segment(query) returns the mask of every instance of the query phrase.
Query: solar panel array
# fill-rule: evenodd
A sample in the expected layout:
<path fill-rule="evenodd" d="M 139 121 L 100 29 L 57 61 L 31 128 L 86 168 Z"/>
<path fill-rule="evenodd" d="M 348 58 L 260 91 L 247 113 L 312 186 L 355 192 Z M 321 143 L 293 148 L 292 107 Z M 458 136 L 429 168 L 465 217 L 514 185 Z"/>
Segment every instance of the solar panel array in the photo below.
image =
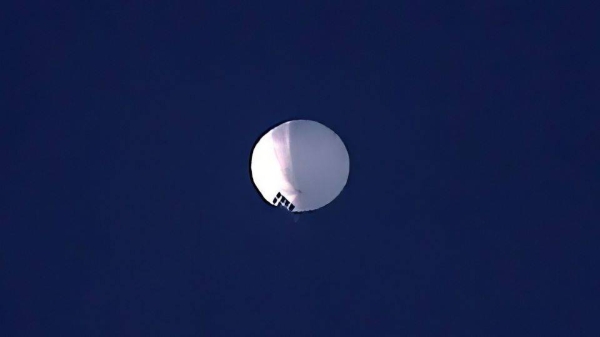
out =
<path fill-rule="evenodd" d="M 289 200 L 287 200 L 279 191 L 273 201 L 273 203 L 277 206 L 282 206 L 289 210 L 289 211 L 293 211 L 295 207 Z"/>

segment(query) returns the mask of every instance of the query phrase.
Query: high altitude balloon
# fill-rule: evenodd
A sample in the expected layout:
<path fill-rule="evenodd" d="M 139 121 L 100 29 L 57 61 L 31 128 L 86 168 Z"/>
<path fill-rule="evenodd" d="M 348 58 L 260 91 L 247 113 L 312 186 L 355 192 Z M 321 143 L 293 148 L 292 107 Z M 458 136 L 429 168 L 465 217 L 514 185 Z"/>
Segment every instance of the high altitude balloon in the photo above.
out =
<path fill-rule="evenodd" d="M 317 122 L 308 120 L 292 120 L 279 125 L 269 131 L 260 138 L 253 150 L 250 167 L 253 181 L 258 190 L 266 201 L 277 206 L 281 205 L 293 212 L 301 212 L 315 210 L 328 204 L 338 196 L 346 184 L 349 173 L 349 157 L 346 147 L 337 134 L 325 126 Z"/>

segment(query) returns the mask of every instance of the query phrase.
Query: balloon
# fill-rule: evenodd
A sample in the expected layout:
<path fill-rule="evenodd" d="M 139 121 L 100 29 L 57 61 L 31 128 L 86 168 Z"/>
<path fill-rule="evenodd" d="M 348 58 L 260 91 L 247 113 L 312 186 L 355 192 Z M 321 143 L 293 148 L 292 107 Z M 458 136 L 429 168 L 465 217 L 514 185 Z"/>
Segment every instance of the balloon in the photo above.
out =
<path fill-rule="evenodd" d="M 253 182 L 264 199 L 269 203 L 276 206 L 282 206 L 293 212 L 301 212 L 315 210 L 327 205 L 338 196 L 346 184 L 349 173 L 349 157 L 346 147 L 337 134 L 325 126 L 317 122 L 308 120 L 292 120 L 276 126 L 261 137 L 253 149 L 250 166 Z"/>

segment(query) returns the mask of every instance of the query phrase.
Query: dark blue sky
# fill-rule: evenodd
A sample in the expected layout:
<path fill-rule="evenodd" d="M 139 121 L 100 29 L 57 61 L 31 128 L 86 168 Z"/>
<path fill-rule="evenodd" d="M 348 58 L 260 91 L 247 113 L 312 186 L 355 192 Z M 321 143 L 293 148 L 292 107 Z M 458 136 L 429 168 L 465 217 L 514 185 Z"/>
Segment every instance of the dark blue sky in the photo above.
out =
<path fill-rule="evenodd" d="M 0 336 L 599 336 L 599 226 L 600 220 L 598 66 L 597 11 L 582 2 L 565 4 L 518 1 L 457 3 L 441 1 L 420 4 L 393 2 L 354 1 L 250 4 L 218 1 L 213 4 L 131 1 L 107 4 L 37 2 L 19 3 L 2 11 L 0 130 Z M 253 187 L 247 168 L 255 139 L 273 124 L 293 118 L 314 119 L 332 128 L 347 144 L 352 165 L 348 185 L 334 203 L 295 222 L 287 213 L 265 205 Z"/>

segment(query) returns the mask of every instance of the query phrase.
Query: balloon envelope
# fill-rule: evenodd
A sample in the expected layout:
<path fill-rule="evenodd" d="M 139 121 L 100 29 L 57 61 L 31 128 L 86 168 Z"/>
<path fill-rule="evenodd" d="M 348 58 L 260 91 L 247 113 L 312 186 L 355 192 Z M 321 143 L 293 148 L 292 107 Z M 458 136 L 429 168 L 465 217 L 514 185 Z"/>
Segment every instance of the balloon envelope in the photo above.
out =
<path fill-rule="evenodd" d="M 294 212 L 300 212 L 314 210 L 325 206 L 337 197 L 344 187 L 347 181 L 349 173 L 349 156 L 346 148 L 339 136 L 330 129 L 318 122 L 306 120 L 292 120 L 279 125 L 267 132 L 257 143 L 253 150 L 251 161 L 251 171 L 253 182 L 266 201 L 274 205 L 282 205 Z"/>

